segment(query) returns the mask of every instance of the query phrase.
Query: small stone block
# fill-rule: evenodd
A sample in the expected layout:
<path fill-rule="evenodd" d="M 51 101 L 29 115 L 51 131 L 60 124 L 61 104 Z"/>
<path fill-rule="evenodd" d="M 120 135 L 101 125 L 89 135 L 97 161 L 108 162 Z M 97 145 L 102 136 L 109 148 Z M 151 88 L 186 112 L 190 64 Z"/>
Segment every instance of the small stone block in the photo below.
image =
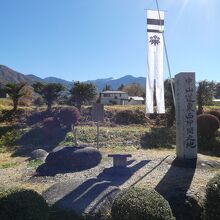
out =
<path fill-rule="evenodd" d="M 127 158 L 125 157 L 120 157 L 122 158 L 116 157 L 115 157 L 113 161 L 113 166 L 116 167 L 126 167 L 127 162 Z"/>
<path fill-rule="evenodd" d="M 113 167 L 123 167 L 125 168 L 127 164 L 127 157 L 131 157 L 133 155 L 129 154 L 111 154 L 107 156 L 109 157 L 113 157 Z"/>

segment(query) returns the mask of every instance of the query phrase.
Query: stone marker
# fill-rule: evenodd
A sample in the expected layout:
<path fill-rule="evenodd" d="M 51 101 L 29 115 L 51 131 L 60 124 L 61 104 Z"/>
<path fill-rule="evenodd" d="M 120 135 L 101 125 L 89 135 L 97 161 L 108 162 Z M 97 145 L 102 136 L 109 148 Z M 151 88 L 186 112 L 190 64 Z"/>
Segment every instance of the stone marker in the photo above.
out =
<path fill-rule="evenodd" d="M 185 73 L 180 73 L 175 76 L 175 88 L 176 110 L 176 152 L 177 158 L 182 159 L 197 159 L 197 123 L 196 102 L 196 98 L 195 77 L 195 73 L 191 72 L 187 72 Z"/>

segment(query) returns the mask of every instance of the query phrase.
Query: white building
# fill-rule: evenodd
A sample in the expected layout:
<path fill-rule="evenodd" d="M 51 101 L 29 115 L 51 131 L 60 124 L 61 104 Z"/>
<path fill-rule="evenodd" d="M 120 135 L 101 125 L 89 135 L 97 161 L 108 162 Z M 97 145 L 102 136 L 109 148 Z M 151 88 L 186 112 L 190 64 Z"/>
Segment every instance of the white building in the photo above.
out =
<path fill-rule="evenodd" d="M 121 91 L 103 91 L 105 92 L 101 92 L 101 97 L 100 102 L 103 104 L 113 104 L 124 105 L 125 103 L 128 99 L 128 93 Z"/>
<path fill-rule="evenodd" d="M 214 105 L 219 106 L 220 106 L 220 99 L 213 99 Z"/>
<path fill-rule="evenodd" d="M 109 104 L 126 105 L 139 105 L 144 104 L 144 99 L 143 97 L 133 96 L 128 96 L 128 93 L 121 91 L 112 91 L 108 90 L 108 91 L 101 92 L 100 101 L 103 104 Z"/>
<path fill-rule="evenodd" d="M 130 105 L 140 105 L 145 104 L 145 101 L 143 97 L 135 96 L 129 96 L 128 103 Z"/>

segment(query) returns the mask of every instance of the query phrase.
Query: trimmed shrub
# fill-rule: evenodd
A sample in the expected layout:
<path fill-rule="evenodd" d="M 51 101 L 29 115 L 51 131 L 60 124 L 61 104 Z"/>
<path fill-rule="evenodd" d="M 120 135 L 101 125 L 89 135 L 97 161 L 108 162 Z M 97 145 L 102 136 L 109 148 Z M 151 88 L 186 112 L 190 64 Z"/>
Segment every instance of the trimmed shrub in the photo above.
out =
<path fill-rule="evenodd" d="M 216 153 L 220 150 L 218 150 L 220 142 L 219 142 L 218 138 L 214 137 L 216 136 L 210 137 L 208 138 L 204 136 L 198 135 L 198 142 L 199 150 L 212 152 L 215 153 Z M 217 156 L 216 154 L 215 156 Z"/>
<path fill-rule="evenodd" d="M 147 119 L 144 112 L 139 110 L 131 111 L 133 110 L 122 110 L 124 111 L 120 111 L 115 114 L 114 119 L 116 123 L 121 124 L 127 125 L 130 124 L 143 124 L 147 122 Z"/>
<path fill-rule="evenodd" d="M 53 137 L 53 138 L 58 135 L 58 134 L 61 129 L 60 123 L 57 118 L 51 117 L 47 118 L 43 121 L 43 128 L 44 134 L 45 134 L 47 138 Z"/>
<path fill-rule="evenodd" d="M 1 189 L 0 192 L 0 219 L 3 220 L 47 220 L 48 218 L 49 213 L 49 209 L 47 204 L 43 197 L 36 192 L 32 190 L 20 189 L 14 188 L 16 189 L 11 189 L 5 190 Z"/>
<path fill-rule="evenodd" d="M 219 119 L 220 122 L 220 111 L 216 110 L 211 110 L 213 111 L 210 111 L 207 113 L 215 116 Z"/>
<path fill-rule="evenodd" d="M 16 147 L 15 146 L 20 137 L 21 137 L 22 133 L 20 130 L 18 130 L 14 129 L 14 130 L 9 131 L 4 134 L 0 135 L 0 148 L 1 150 L 5 149 L 6 150 L 11 151 L 15 150 Z"/>
<path fill-rule="evenodd" d="M 62 209 L 59 208 L 54 205 L 54 206 L 51 207 L 49 213 L 49 220 L 59 220 L 63 219 L 68 220 L 81 220 L 83 219 L 79 219 L 79 218 L 73 211 L 69 211 Z"/>
<path fill-rule="evenodd" d="M 64 124 L 67 128 L 68 130 L 72 130 L 72 127 L 76 124 L 80 117 L 80 113 L 78 109 L 75 107 L 64 107 L 66 108 L 62 108 L 59 113 L 59 116 L 58 116 L 62 124 Z"/>
<path fill-rule="evenodd" d="M 188 193 L 185 195 L 184 195 L 181 193 L 176 194 L 176 195 L 169 198 L 169 202 L 171 207 L 172 207 L 173 213 L 178 220 L 202 220 L 203 210 L 203 199 L 201 194 L 195 193 L 197 194 L 192 193 Z"/>
<path fill-rule="evenodd" d="M 113 203 L 111 212 L 112 220 L 164 220 L 168 220 L 175 219 L 173 216 L 172 211 L 168 203 L 159 193 L 152 189 L 132 188 L 128 188 L 130 189 L 125 189 L 120 192 L 115 199 Z"/>
<path fill-rule="evenodd" d="M 60 123 L 57 118 L 51 117 L 47 118 L 43 121 L 43 126 L 45 127 L 52 128 L 56 127 L 60 127 Z"/>
<path fill-rule="evenodd" d="M 209 181 L 206 187 L 206 195 L 204 205 L 204 212 L 205 220 L 219 220 L 220 218 L 220 173 L 213 178 Z"/>
<path fill-rule="evenodd" d="M 35 112 L 28 117 L 27 119 L 27 123 L 30 125 L 32 125 L 38 123 L 51 116 L 51 114 L 47 113 L 49 112 L 43 111 L 41 112 Z"/>
<path fill-rule="evenodd" d="M 197 120 L 198 130 L 199 134 L 208 138 L 210 138 L 216 135 L 216 133 L 219 127 L 220 122 L 219 121 L 217 117 L 213 115 L 207 114 L 202 114 L 198 116 Z"/>

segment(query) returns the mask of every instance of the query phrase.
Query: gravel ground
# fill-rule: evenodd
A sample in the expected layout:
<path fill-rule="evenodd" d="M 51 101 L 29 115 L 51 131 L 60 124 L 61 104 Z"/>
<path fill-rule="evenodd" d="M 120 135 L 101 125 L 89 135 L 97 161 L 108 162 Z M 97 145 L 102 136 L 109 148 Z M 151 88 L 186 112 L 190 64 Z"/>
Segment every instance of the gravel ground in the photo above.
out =
<path fill-rule="evenodd" d="M 159 191 L 164 192 L 169 191 L 170 193 L 178 191 L 198 193 L 203 192 L 207 182 L 210 178 L 214 176 L 216 172 L 220 170 L 220 158 L 216 158 L 202 155 L 199 154 L 199 163 L 196 169 L 176 167 L 171 165 L 175 157 L 175 153 L 174 150 L 137 150 L 125 153 L 132 153 L 132 157 L 128 164 L 133 175 L 121 177 L 114 177 L 102 174 L 104 169 L 112 166 L 112 159 L 107 157 L 107 154 L 112 151 L 109 149 L 102 149 L 103 158 L 101 163 L 96 167 L 86 170 L 78 172 L 61 174 L 57 174 L 54 176 L 37 176 L 35 171 L 37 167 L 30 167 L 29 164 L 28 158 L 20 157 L 11 158 L 9 154 L 0 154 L 0 164 L 9 164 L 9 168 L 0 168 L 0 183 L 1 187 L 11 187 L 18 186 L 33 189 L 41 193 L 54 184 L 59 182 L 77 179 L 77 180 L 81 179 L 85 180 L 99 176 L 99 178 L 112 181 L 112 184 L 118 186 L 119 188 L 123 188 L 131 186 L 146 186 L 155 188 Z"/>

